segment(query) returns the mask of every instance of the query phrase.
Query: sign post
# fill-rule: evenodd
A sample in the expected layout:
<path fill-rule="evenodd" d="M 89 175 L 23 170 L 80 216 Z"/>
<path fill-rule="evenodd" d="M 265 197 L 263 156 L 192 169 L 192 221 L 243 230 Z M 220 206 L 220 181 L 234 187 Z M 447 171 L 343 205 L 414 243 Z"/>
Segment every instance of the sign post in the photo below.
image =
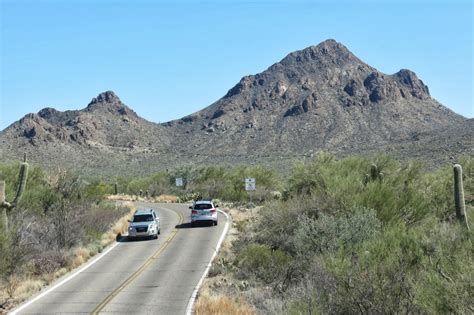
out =
<path fill-rule="evenodd" d="M 175 183 L 176 181 L 176 186 L 178 187 L 182 187 L 183 185 L 183 178 L 176 178 Z"/>
<path fill-rule="evenodd" d="M 251 192 L 256 190 L 256 179 L 254 178 L 246 178 L 245 181 L 245 190 L 248 191 L 249 195 L 249 199 L 252 203 Z"/>

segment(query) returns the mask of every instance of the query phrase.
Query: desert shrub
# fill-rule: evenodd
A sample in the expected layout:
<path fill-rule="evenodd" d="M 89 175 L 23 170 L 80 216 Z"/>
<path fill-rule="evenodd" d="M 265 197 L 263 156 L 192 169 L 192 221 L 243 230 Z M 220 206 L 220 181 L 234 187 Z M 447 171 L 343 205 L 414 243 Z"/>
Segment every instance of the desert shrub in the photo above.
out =
<path fill-rule="evenodd" d="M 45 274 L 52 273 L 62 268 L 66 267 L 70 264 L 70 260 L 65 253 L 58 251 L 53 251 L 49 251 L 41 252 L 36 255 L 33 255 L 29 263 L 31 264 L 30 271 L 33 275 L 41 275 Z"/>
<path fill-rule="evenodd" d="M 280 250 L 272 250 L 265 245 L 251 244 L 238 254 L 235 264 L 238 266 L 238 275 L 242 278 L 248 278 L 255 277 L 264 283 L 269 284 L 276 282 L 279 279 L 286 274 L 286 270 L 290 261 L 290 257 Z"/>
<path fill-rule="evenodd" d="M 419 271 L 419 281 L 414 283 L 415 298 L 414 303 L 425 313 L 447 313 L 466 314 L 474 311 L 474 303 L 472 299 L 474 292 L 474 285 L 472 281 L 474 277 L 473 252 L 472 242 L 473 236 L 473 231 L 468 232 L 456 222 L 451 223 L 445 222 L 431 222 L 422 228 L 419 239 L 425 255 L 427 257 L 426 262 L 423 267 Z M 474 215 L 472 208 L 469 214 Z"/>
<path fill-rule="evenodd" d="M 356 310 L 361 313 L 375 313 L 379 314 L 394 313 L 410 313 L 419 311 L 413 303 L 413 292 L 411 284 L 418 265 L 422 263 L 423 257 L 422 249 L 413 234 L 402 226 L 397 225 L 390 228 L 377 237 L 371 240 L 354 256 L 348 257 L 343 253 L 339 253 L 333 256 L 329 256 L 326 262 L 326 266 L 336 280 L 336 294 L 333 300 L 326 307 L 338 313 L 354 312 Z"/>
<path fill-rule="evenodd" d="M 411 228 L 402 223 L 386 227 L 382 233 L 366 242 L 355 254 L 348 257 L 341 252 L 327 257 L 326 262 L 327 269 L 336 280 L 337 298 L 327 304 L 328 310 L 345 313 L 356 310 L 362 313 L 469 313 L 474 305 L 469 297 L 474 291 L 472 280 L 474 269 L 472 265 L 472 246 L 469 235 L 457 224 L 430 221 L 421 226 Z"/>
<path fill-rule="evenodd" d="M 151 181 L 148 186 L 145 190 L 149 191 L 151 196 L 157 196 L 171 192 L 170 191 L 170 186 L 169 175 L 165 172 L 160 172 L 155 174 L 154 174 Z"/>
<path fill-rule="evenodd" d="M 303 276 L 298 283 L 287 291 L 284 297 L 286 308 L 282 313 L 291 314 L 321 314 L 323 310 L 328 313 L 336 313 L 326 306 L 331 302 L 332 298 L 336 293 L 336 283 L 334 277 L 326 269 L 324 259 L 320 256 L 314 256 L 308 260 L 309 264 L 308 267 Z"/>
<path fill-rule="evenodd" d="M 104 195 L 108 194 L 112 194 L 113 190 L 112 185 L 108 184 L 101 180 L 95 180 L 89 183 L 79 182 L 78 185 L 80 185 L 80 191 L 77 191 L 78 194 L 82 194 L 81 197 L 97 203 L 101 201 Z"/>
<path fill-rule="evenodd" d="M 150 186 L 151 182 L 151 178 L 135 178 L 128 183 L 126 190 L 130 195 L 138 195 L 140 190 L 141 191 L 146 191 L 148 186 Z"/>
<path fill-rule="evenodd" d="M 257 220 L 254 224 L 249 226 L 253 233 L 254 240 L 259 243 L 268 245 L 272 248 L 281 249 L 287 252 L 291 253 L 295 251 L 294 240 L 295 233 L 299 226 L 299 216 L 314 216 L 317 211 L 317 204 L 307 197 L 301 199 L 294 199 L 286 201 L 273 201 L 266 203 L 260 211 Z"/>
<path fill-rule="evenodd" d="M 84 210 L 84 214 L 85 215 L 81 216 L 80 224 L 83 228 L 83 234 L 84 238 L 82 242 L 86 244 L 94 241 L 100 239 L 101 235 L 111 228 L 112 224 L 117 221 L 120 217 L 124 215 L 127 210 L 116 207 L 112 205 L 93 205 L 88 207 Z"/>
<path fill-rule="evenodd" d="M 159 172 L 146 177 L 141 177 L 130 179 L 119 178 L 114 182 L 117 182 L 119 193 L 127 193 L 131 195 L 137 195 L 140 190 L 144 192 L 148 191 L 150 196 L 153 197 L 158 196 L 164 194 L 174 194 L 179 192 L 180 190 L 175 187 L 175 179 L 172 174 L 165 172 Z M 109 187 L 113 187 L 112 182 Z"/>
<path fill-rule="evenodd" d="M 24 224 L 21 222 L 14 219 L 22 214 L 15 213 L 11 218 L 13 219 L 9 221 L 9 230 L 0 232 L 0 248 L 1 252 L 0 259 L 0 278 L 8 282 L 9 278 L 18 274 L 22 273 L 25 264 L 28 260 L 28 255 L 31 249 L 27 243 L 23 239 L 23 230 Z"/>
<path fill-rule="evenodd" d="M 348 252 L 355 250 L 357 246 L 373 237 L 379 232 L 381 225 L 374 210 L 361 207 L 356 207 L 351 212 L 346 215 L 337 217 L 322 214 L 317 218 L 311 218 L 304 216 L 300 217 L 298 223 L 298 228 L 295 234 L 295 244 L 299 251 L 306 252 L 318 253 L 322 254 L 335 252 L 342 248 Z"/>
<path fill-rule="evenodd" d="M 188 187 L 191 191 L 198 192 L 205 198 L 216 198 L 223 195 L 225 191 L 229 189 L 230 185 L 228 178 L 226 178 L 226 169 L 222 166 L 211 166 L 207 167 L 204 167 L 197 170 L 194 179 L 188 182 Z"/>
<path fill-rule="evenodd" d="M 414 161 L 403 166 L 398 162 L 385 155 L 380 155 L 370 159 L 352 157 L 339 160 L 332 158 L 326 154 L 322 154 L 310 162 L 305 164 L 301 163 L 297 164 L 289 181 L 289 185 L 284 195 L 285 199 L 305 196 L 318 197 L 320 211 L 333 213 L 337 211 L 342 212 L 350 211 L 353 206 L 362 206 L 376 210 L 379 220 L 385 223 L 397 221 L 402 221 L 408 224 L 415 224 L 433 213 L 443 216 L 446 212 L 452 210 L 452 170 L 447 170 L 433 174 L 427 174 L 422 163 Z M 471 191 L 468 183 L 467 190 Z M 468 173 L 470 168 L 466 167 Z"/>

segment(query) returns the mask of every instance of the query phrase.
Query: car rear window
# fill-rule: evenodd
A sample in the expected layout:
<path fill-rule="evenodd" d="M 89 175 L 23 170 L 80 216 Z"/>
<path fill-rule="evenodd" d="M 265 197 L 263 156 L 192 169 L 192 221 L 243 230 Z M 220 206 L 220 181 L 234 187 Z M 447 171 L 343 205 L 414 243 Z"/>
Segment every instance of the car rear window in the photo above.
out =
<path fill-rule="evenodd" d="M 210 204 L 196 204 L 194 207 L 195 210 L 200 210 L 211 209 L 212 207 L 212 205 Z"/>

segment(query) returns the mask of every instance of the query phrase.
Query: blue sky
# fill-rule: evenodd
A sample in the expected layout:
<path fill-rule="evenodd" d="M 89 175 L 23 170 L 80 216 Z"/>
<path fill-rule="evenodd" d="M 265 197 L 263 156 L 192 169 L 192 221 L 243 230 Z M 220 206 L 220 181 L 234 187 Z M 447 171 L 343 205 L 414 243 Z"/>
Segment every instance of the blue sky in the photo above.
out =
<path fill-rule="evenodd" d="M 84 108 L 92 98 L 102 91 L 112 90 L 142 117 L 155 122 L 163 122 L 179 118 L 208 106 L 221 97 L 245 75 L 261 72 L 291 52 L 333 38 L 345 45 L 362 60 L 385 73 L 391 74 L 402 68 L 413 70 L 429 87 L 432 96 L 456 112 L 468 117 L 474 117 L 473 86 L 473 6 L 471 1 L 402 1 L 191 1 L 35 0 L 1 0 L 1 77 L 0 130 L 29 113 L 48 106 L 63 110 Z"/>

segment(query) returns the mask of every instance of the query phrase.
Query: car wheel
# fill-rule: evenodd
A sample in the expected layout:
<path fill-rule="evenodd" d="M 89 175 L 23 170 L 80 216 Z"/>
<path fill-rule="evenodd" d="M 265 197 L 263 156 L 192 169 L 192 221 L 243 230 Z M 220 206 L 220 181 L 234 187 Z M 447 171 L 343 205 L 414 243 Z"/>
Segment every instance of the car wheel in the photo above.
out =
<path fill-rule="evenodd" d="M 218 221 L 216 221 L 218 220 L 214 221 L 214 225 L 217 226 L 218 225 Z"/>
<path fill-rule="evenodd" d="M 157 234 L 161 234 L 161 230 L 159 229 Z"/>
<path fill-rule="evenodd" d="M 156 239 L 158 239 L 158 234 L 160 233 L 156 233 L 153 238 Z"/>

